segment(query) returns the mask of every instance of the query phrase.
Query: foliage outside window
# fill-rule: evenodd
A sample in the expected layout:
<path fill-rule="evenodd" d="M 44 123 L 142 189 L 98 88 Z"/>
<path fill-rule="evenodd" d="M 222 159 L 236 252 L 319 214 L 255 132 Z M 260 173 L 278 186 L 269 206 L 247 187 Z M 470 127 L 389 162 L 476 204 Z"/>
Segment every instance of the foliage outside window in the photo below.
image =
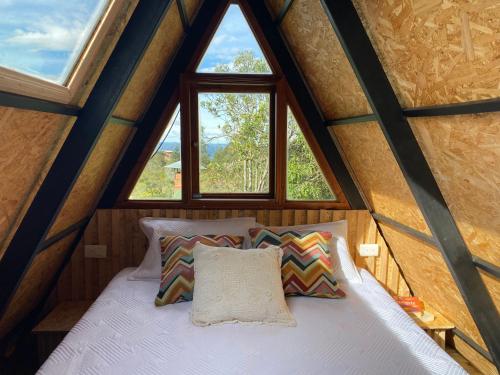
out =
<path fill-rule="evenodd" d="M 181 159 L 180 115 L 180 109 L 178 105 L 159 142 L 156 146 L 130 196 L 130 200 L 180 200 L 182 196 L 181 170 L 182 172 Z"/>
<path fill-rule="evenodd" d="M 325 200 L 336 200 L 335 196 L 331 191 L 317 162 L 290 108 L 287 108 L 287 115 L 287 199 L 292 200 L 318 201 Z"/>
<path fill-rule="evenodd" d="M 269 158 L 270 134 L 269 122 L 270 104 L 270 94 L 264 93 L 199 93 L 199 98 L 200 166 L 199 164 L 200 188 L 200 193 L 269 193 L 269 174 L 270 162 Z"/>

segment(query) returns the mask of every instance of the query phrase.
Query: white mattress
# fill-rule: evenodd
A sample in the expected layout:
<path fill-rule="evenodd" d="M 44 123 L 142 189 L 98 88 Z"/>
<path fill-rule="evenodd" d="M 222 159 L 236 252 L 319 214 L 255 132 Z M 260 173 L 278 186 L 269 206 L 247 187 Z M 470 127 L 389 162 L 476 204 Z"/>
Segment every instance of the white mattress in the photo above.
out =
<path fill-rule="evenodd" d="M 191 304 L 186 302 L 157 308 L 152 304 L 159 285 L 153 281 L 126 281 L 127 276 L 134 269 L 125 269 L 114 278 L 101 295 L 39 370 L 39 374 L 204 374 L 414 374 L 465 374 L 464 370 L 450 357 L 407 316 L 368 272 L 362 270 L 363 284 L 342 285 L 348 296 L 343 301 L 300 297 L 287 298 L 288 304 L 298 323 L 297 327 L 230 325 L 207 327 L 197 327 L 191 324 L 189 315 Z"/>

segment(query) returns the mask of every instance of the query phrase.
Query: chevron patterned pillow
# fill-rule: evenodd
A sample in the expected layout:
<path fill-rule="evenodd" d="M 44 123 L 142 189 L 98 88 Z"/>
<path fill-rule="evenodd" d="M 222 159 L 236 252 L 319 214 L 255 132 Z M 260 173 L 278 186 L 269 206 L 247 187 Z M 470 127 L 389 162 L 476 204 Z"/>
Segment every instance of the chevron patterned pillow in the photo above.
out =
<path fill-rule="evenodd" d="M 193 254 L 193 249 L 198 242 L 208 246 L 221 247 L 229 247 L 241 249 L 244 240 L 244 236 L 224 235 L 193 235 L 189 236 L 168 236 L 160 238 L 162 269 L 159 291 L 154 303 L 159 306 L 180 302 L 192 300 L 194 283 Z"/>
<path fill-rule="evenodd" d="M 286 295 L 298 295 L 329 298 L 340 298 L 345 297 L 345 293 L 340 289 L 333 275 L 333 267 L 328 244 L 332 239 L 332 234 L 329 232 L 281 230 L 270 228 L 255 228 L 248 230 L 252 241 L 252 247 L 263 248 L 274 245 L 282 248 L 284 253 L 281 268 L 283 287 Z"/>

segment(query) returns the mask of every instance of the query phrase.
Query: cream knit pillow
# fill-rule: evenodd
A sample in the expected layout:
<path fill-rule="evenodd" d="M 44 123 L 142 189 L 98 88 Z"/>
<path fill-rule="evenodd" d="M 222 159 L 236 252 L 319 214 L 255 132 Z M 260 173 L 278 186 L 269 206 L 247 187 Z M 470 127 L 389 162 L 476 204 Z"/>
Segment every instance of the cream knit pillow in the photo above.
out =
<path fill-rule="evenodd" d="M 212 247 L 198 243 L 193 250 L 195 281 L 191 316 L 193 324 L 200 326 L 225 323 L 275 324 L 289 326 L 295 326 L 296 322 L 289 310 L 285 300 L 281 279 L 281 270 L 282 250 L 278 247 L 273 246 L 265 249 L 256 249 L 242 250 L 220 247 Z"/>

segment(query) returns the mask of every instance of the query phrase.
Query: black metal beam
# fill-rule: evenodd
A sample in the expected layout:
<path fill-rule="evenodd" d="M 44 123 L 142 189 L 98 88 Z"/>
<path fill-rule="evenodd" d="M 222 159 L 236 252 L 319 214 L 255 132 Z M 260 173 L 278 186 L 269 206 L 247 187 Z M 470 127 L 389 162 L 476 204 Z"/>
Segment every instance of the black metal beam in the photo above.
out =
<path fill-rule="evenodd" d="M 185 0 L 176 0 L 179 13 L 180 17 L 183 27 L 184 32 L 188 32 L 187 31 L 189 28 L 189 20 L 187 14 L 186 7 L 184 1 Z"/>
<path fill-rule="evenodd" d="M 479 257 L 473 255 L 473 261 L 476 266 L 477 267 L 490 274 L 498 278 L 500 278 L 500 267 L 497 266 Z"/>
<path fill-rule="evenodd" d="M 69 226 L 56 234 L 45 240 L 41 242 L 37 250 L 37 254 L 48 248 L 55 243 L 64 238 L 70 234 L 86 225 L 90 218 L 91 217 L 85 217 L 85 218 Z"/>
<path fill-rule="evenodd" d="M 431 106 L 412 108 L 408 108 L 403 110 L 404 115 L 408 117 L 416 117 L 439 116 L 474 114 L 493 112 L 500 112 L 500 99 L 496 99 L 473 101 L 461 103 L 457 103 L 442 105 Z"/>
<path fill-rule="evenodd" d="M 330 120 L 326 120 L 324 125 L 328 127 L 332 126 L 361 123 L 373 121 L 377 121 L 377 117 L 373 114 L 369 114 L 367 115 L 362 115 L 344 118 Z"/>
<path fill-rule="evenodd" d="M 375 114 L 387 141 L 420 208 L 468 308 L 498 368 L 500 368 L 500 321 L 498 312 L 474 263 L 471 255 L 459 231 L 407 120 L 404 115 L 400 105 L 353 4 L 350 0 L 320 0 L 369 102 Z"/>
<path fill-rule="evenodd" d="M 452 332 L 459 337 L 476 351 L 489 361 L 493 363 L 493 360 L 490 354 L 479 345 L 471 338 L 463 332 L 457 328 L 453 328 Z"/>
<path fill-rule="evenodd" d="M 437 246 L 437 243 L 434 238 L 414 229 L 382 215 L 375 213 L 371 213 L 372 216 L 377 222 L 391 226 L 404 233 L 416 238 L 433 246 Z"/>
<path fill-rule="evenodd" d="M 359 192 L 343 161 L 341 156 L 324 124 L 324 118 L 308 86 L 281 33 L 278 25 L 274 23 L 268 9 L 263 1 L 248 1 L 248 6 L 252 12 L 270 46 L 305 117 L 329 165 L 334 172 L 337 179 L 344 194 L 350 205 L 354 209 L 364 209 L 365 205 Z"/>
<path fill-rule="evenodd" d="M 102 131 L 112 114 L 126 86 L 173 0 L 141 0 L 135 9 L 116 46 L 103 70 L 60 151 L 31 204 L 0 262 L 0 315 L 4 312 L 10 300 L 28 267 L 65 201 Z"/>
<path fill-rule="evenodd" d="M 109 120 L 109 122 L 111 122 L 115 124 L 127 126 L 131 127 L 135 127 L 136 126 L 136 122 L 132 120 L 130 120 L 124 119 L 119 117 L 111 116 Z"/>
<path fill-rule="evenodd" d="M 184 72 L 186 67 L 190 62 L 200 43 L 200 39 L 209 25 L 216 11 L 226 0 L 214 0 L 203 2 L 190 28 L 186 34 L 185 38 L 169 67 L 167 72 L 156 93 L 148 109 L 141 120 L 137 123 L 137 131 L 135 136 L 119 164 L 107 189 L 104 194 L 99 207 L 104 208 L 109 208 L 113 207 L 130 173 L 130 169 L 136 162 L 142 152 L 154 129 L 160 120 L 167 103 L 178 87 L 180 75 Z"/>
<path fill-rule="evenodd" d="M 287 13 L 291 7 L 293 3 L 293 0 L 285 0 L 285 1 L 277 17 L 276 18 L 275 23 L 278 25 L 280 25 L 285 17 Z"/>
<path fill-rule="evenodd" d="M 73 116 L 78 116 L 80 109 L 78 107 L 40 99 L 11 93 L 3 92 L 0 91 L 0 106 L 43 112 Z"/>

